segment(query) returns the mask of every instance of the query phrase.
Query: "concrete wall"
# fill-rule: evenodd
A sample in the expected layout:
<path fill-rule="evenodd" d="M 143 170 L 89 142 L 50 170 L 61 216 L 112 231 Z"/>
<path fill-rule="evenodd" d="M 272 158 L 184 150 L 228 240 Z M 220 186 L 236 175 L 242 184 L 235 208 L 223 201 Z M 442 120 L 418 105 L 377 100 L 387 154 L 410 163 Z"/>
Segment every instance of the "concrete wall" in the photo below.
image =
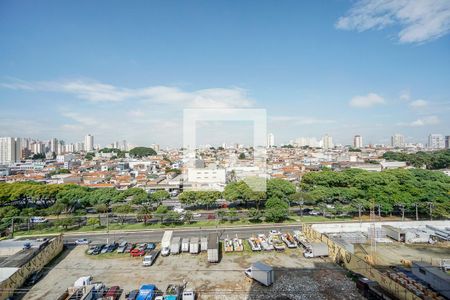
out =
<path fill-rule="evenodd" d="M 393 280 L 383 273 L 372 267 L 370 263 L 370 257 L 361 255 L 352 254 L 343 247 L 329 238 L 324 234 L 316 230 L 316 225 L 324 225 L 332 227 L 338 224 L 329 225 L 327 224 L 302 224 L 303 231 L 306 237 L 313 241 L 321 241 L 327 244 L 329 248 L 329 255 L 332 260 L 338 264 L 343 266 L 349 270 L 362 275 L 374 281 L 377 281 L 384 289 L 400 299 L 407 300 L 417 300 L 421 299 L 401 285 Z M 357 228 L 360 224 L 354 224 Z M 363 230 L 367 232 L 367 228 Z"/>
<path fill-rule="evenodd" d="M 378 222 L 349 222 L 322 224 L 314 224 L 311 226 L 315 229 L 313 230 L 323 233 L 355 232 L 358 231 L 363 232 L 367 232 L 371 224 L 374 223 L 376 228 L 381 228 L 381 225 L 390 225 L 394 227 L 401 228 L 423 228 L 427 225 L 436 226 L 434 227 L 441 228 L 450 227 L 450 220 L 444 221 L 400 221 Z"/>
<path fill-rule="evenodd" d="M 32 272 L 40 270 L 61 252 L 63 248 L 63 241 L 62 234 L 50 240 L 48 245 L 44 248 L 35 256 L 31 260 L 26 263 L 14 273 L 7 279 L 0 283 L 0 300 L 6 299 L 13 294 L 16 289 L 21 287 L 25 281 Z"/>

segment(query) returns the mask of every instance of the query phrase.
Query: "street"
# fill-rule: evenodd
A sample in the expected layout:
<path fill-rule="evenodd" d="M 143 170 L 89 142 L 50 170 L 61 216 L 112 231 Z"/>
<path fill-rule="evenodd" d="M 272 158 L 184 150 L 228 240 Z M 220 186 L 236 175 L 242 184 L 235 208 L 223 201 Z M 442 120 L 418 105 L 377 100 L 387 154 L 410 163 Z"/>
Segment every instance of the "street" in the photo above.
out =
<path fill-rule="evenodd" d="M 237 235 L 241 238 L 248 238 L 259 233 L 263 233 L 267 234 L 270 230 L 275 229 L 284 232 L 286 231 L 301 230 L 301 224 L 287 224 L 285 225 L 260 225 L 240 227 L 220 228 L 209 227 L 207 228 L 191 228 L 169 229 L 174 231 L 174 236 L 187 237 L 193 237 L 206 236 L 212 232 L 218 232 L 221 240 L 229 236 L 231 239 Z M 71 233 L 65 234 L 64 241 L 68 243 L 72 243 L 81 238 L 87 238 L 93 243 L 106 243 L 107 241 L 120 240 L 125 240 L 129 242 L 159 242 L 161 239 L 165 229 L 154 229 L 156 230 L 132 231 L 123 232 L 113 231 L 109 233 Z"/>

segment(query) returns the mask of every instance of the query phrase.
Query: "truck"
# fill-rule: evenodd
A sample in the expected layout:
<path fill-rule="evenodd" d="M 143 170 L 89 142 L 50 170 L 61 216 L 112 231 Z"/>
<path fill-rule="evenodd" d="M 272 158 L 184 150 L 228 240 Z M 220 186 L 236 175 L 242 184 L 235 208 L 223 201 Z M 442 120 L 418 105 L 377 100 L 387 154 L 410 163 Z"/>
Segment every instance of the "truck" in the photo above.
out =
<path fill-rule="evenodd" d="M 309 258 L 320 257 L 324 257 L 329 255 L 328 245 L 322 242 L 316 242 L 314 243 L 310 243 L 309 247 L 305 249 L 304 254 L 303 252 L 304 257 Z"/>
<path fill-rule="evenodd" d="M 211 263 L 215 263 L 219 262 L 219 243 L 218 234 L 216 233 L 210 233 L 208 236 L 208 247 L 207 252 L 208 262 Z"/>
<path fill-rule="evenodd" d="M 182 239 L 181 250 L 183 252 L 189 252 L 189 238 L 184 238 Z"/>
<path fill-rule="evenodd" d="M 155 249 L 153 250 L 152 250 L 147 254 L 144 256 L 143 261 L 143 266 L 151 266 L 153 264 L 160 252 L 160 251 Z"/>
<path fill-rule="evenodd" d="M 139 288 L 139 292 L 136 298 L 136 300 L 151 300 L 154 298 L 156 291 L 156 286 L 152 284 L 144 284 Z"/>
<path fill-rule="evenodd" d="M 171 244 L 171 248 L 170 250 L 171 254 L 178 254 L 180 253 L 181 243 L 181 238 L 179 237 L 173 237 Z"/>
<path fill-rule="evenodd" d="M 245 275 L 262 284 L 266 286 L 269 286 L 273 284 L 274 280 L 274 272 L 272 267 L 265 264 L 261 262 L 257 262 L 252 264 L 249 268 L 244 271 Z"/>
<path fill-rule="evenodd" d="M 161 255 L 164 256 L 168 256 L 170 253 L 170 245 L 172 237 L 173 231 L 165 231 L 162 239 L 161 246 Z"/>
<path fill-rule="evenodd" d="M 199 238 L 197 237 L 193 237 L 192 239 L 191 237 L 190 244 L 190 253 L 193 254 L 198 254 L 200 252 L 199 249 Z"/>
<path fill-rule="evenodd" d="M 195 291 L 189 289 L 185 289 L 182 294 L 182 300 L 195 300 L 196 298 Z"/>
<path fill-rule="evenodd" d="M 202 237 L 201 240 L 200 245 L 201 243 L 201 250 L 202 252 L 206 252 L 208 248 L 208 241 L 207 237 Z"/>

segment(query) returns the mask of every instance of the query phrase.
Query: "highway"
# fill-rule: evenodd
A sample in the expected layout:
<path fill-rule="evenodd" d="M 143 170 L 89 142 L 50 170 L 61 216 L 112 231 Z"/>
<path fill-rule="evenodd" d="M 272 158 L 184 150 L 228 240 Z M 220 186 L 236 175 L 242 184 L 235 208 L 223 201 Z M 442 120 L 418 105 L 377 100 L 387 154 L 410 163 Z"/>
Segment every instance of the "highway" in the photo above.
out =
<path fill-rule="evenodd" d="M 169 229 L 174 231 L 173 236 L 188 237 L 199 237 L 206 236 L 210 233 L 217 232 L 222 240 L 227 237 L 234 238 L 237 234 L 239 238 L 248 238 L 259 233 L 264 233 L 267 235 L 270 230 L 275 229 L 283 232 L 297 230 L 301 228 L 301 224 L 287 224 L 285 225 L 260 225 L 236 227 L 221 227 L 217 228 L 213 227 L 201 228 L 191 228 Z M 85 238 L 89 239 L 93 243 L 105 243 L 113 241 L 125 240 L 129 242 L 159 242 L 162 238 L 165 229 L 158 229 L 154 230 L 128 231 L 112 231 L 108 233 L 104 232 L 98 233 L 72 233 L 64 235 L 64 241 L 67 243 L 71 243 L 78 239 Z"/>

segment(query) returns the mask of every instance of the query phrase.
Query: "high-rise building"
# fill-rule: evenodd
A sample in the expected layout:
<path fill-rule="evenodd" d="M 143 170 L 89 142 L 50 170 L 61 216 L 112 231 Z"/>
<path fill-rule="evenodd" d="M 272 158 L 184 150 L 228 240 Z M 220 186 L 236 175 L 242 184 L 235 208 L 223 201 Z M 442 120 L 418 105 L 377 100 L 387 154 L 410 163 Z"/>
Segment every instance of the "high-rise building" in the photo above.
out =
<path fill-rule="evenodd" d="M 399 134 L 394 134 L 391 138 L 391 146 L 397 148 L 403 148 L 405 145 L 405 140 L 403 135 Z"/>
<path fill-rule="evenodd" d="M 85 136 L 85 144 L 84 142 L 85 147 L 85 151 L 90 151 L 94 150 L 94 136 L 90 134 L 89 134 Z"/>
<path fill-rule="evenodd" d="M 445 148 L 445 143 L 444 136 L 441 134 L 430 134 L 428 137 L 428 148 L 433 149 L 441 149 Z"/>
<path fill-rule="evenodd" d="M 38 141 L 35 141 L 31 146 L 31 150 L 33 154 L 40 154 L 45 153 L 45 146 L 42 142 Z"/>
<path fill-rule="evenodd" d="M 327 134 L 322 138 L 322 145 L 324 149 L 330 149 L 334 147 L 332 139 L 332 137 Z"/>
<path fill-rule="evenodd" d="M 275 145 L 275 139 L 274 135 L 275 134 L 269 133 L 267 137 L 267 147 L 274 147 Z"/>
<path fill-rule="evenodd" d="M 363 146 L 362 136 L 360 135 L 355 135 L 353 139 L 353 147 L 356 148 L 362 148 Z"/>
<path fill-rule="evenodd" d="M 14 138 L 10 137 L 1 137 L 0 140 L 0 163 L 13 163 L 17 161 L 16 148 L 16 141 Z"/>
<path fill-rule="evenodd" d="M 74 151 L 76 152 L 80 152 L 80 151 L 84 150 L 84 143 L 80 142 L 76 142 L 78 143 L 75 143 Z"/>
<path fill-rule="evenodd" d="M 446 149 L 450 149 L 450 135 L 446 135 L 448 136 L 445 136 L 445 147 Z"/>
<path fill-rule="evenodd" d="M 50 141 L 50 152 L 53 152 L 57 154 L 58 152 L 58 140 L 56 138 L 52 138 Z"/>

